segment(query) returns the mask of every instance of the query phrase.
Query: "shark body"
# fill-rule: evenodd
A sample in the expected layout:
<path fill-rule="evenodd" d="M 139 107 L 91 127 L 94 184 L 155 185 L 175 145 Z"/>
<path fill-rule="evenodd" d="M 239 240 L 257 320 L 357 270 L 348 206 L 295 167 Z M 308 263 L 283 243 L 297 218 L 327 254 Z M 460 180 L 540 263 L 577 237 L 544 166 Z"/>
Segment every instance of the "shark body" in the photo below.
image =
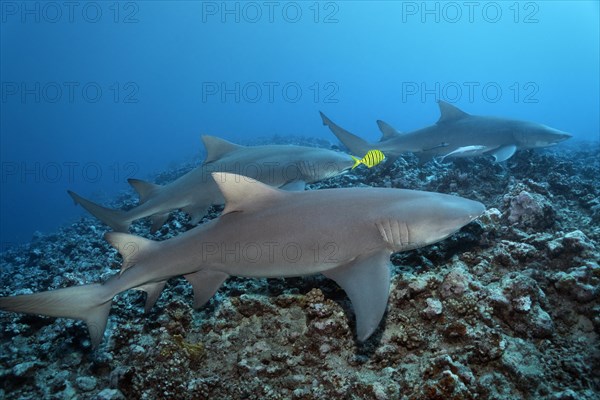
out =
<path fill-rule="evenodd" d="M 354 164 L 352 157 L 346 154 L 326 149 L 291 145 L 242 146 L 211 136 L 202 136 L 207 152 L 207 156 L 203 164 L 172 182 L 163 186 L 135 179 L 128 180 L 138 193 L 140 201 L 138 206 L 127 211 L 109 209 L 86 199 L 73 192 L 68 192 L 71 197 L 93 215 L 118 232 L 127 232 L 132 221 L 151 216 L 152 224 L 152 232 L 158 230 L 166 221 L 171 211 L 180 209 L 189 214 L 193 225 L 198 223 L 211 205 L 224 203 L 222 195 L 210 174 L 214 172 L 227 172 L 239 174 L 253 178 L 272 186 L 290 190 L 304 190 L 304 185 L 346 173 Z"/>
<path fill-rule="evenodd" d="M 350 188 L 295 192 L 282 191 L 249 178 L 227 173 L 213 173 L 214 177 L 227 203 L 221 216 L 169 240 L 156 242 L 125 233 L 109 232 L 104 236 L 123 256 L 122 272 L 103 283 L 72 287 L 34 294 L 0 298 L 0 310 L 79 319 L 87 323 L 93 345 L 99 344 L 103 337 L 113 296 L 129 289 L 140 289 L 147 292 L 146 311 L 154 305 L 169 278 L 182 275 L 193 285 L 195 309 L 208 301 L 229 276 L 256 277 L 294 277 L 320 273 L 333 280 L 348 294 L 355 312 L 357 340 L 364 341 L 376 330 L 384 314 L 388 299 L 390 282 L 390 256 L 393 252 L 409 250 L 428 245 L 444 239 L 482 214 L 485 208 L 481 203 L 450 195 L 410 190 L 379 188 Z"/>
<path fill-rule="evenodd" d="M 380 120 L 376 121 L 382 133 L 382 139 L 376 144 L 370 144 L 359 137 L 347 131 L 334 123 L 321 112 L 322 120 L 346 147 L 352 151 L 361 154 L 372 148 L 376 148 L 382 151 L 388 159 L 387 163 L 393 163 L 402 153 L 413 152 L 419 159 L 423 163 L 438 157 L 443 158 L 452 158 L 490 155 L 498 162 L 507 160 L 518 150 L 550 146 L 570 138 L 570 134 L 536 123 L 499 117 L 471 115 L 444 101 L 438 101 L 441 117 L 435 124 L 409 133 L 400 133 L 390 125 Z"/>

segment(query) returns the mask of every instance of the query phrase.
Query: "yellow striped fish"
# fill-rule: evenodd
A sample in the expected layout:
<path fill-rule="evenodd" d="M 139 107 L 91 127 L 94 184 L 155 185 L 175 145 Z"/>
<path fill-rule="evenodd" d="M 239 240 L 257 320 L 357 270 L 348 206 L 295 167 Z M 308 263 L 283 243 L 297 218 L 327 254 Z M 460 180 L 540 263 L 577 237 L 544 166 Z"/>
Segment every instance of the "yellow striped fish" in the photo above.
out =
<path fill-rule="evenodd" d="M 356 168 L 358 165 L 363 164 L 369 168 L 371 168 L 381 163 L 385 158 L 384 153 L 379 150 L 369 150 L 361 160 L 354 156 L 351 156 L 355 163 L 352 169 Z"/>

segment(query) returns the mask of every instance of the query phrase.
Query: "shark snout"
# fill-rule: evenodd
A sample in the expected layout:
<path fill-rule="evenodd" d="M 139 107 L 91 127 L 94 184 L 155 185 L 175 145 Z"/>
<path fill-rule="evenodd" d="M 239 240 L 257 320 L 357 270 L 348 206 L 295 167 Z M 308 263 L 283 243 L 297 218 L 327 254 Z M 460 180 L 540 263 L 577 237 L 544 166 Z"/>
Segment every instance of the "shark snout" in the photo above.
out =
<path fill-rule="evenodd" d="M 469 223 L 474 220 L 481 216 L 485 211 L 486 210 L 485 206 L 481 203 L 476 201 L 473 201 L 469 200 L 471 204 L 469 205 L 468 210 L 469 208 L 468 215 L 468 222 L 466 223 Z"/>
<path fill-rule="evenodd" d="M 441 202 L 437 202 L 440 208 L 426 224 L 427 228 L 433 228 L 429 231 L 423 230 L 424 235 L 423 242 L 428 243 L 434 243 L 449 236 L 482 215 L 485 210 L 485 206 L 480 202 L 453 196 L 444 198 Z M 435 203 L 428 208 L 431 210 L 435 208 Z M 411 230 L 416 231 L 416 229 Z"/>
<path fill-rule="evenodd" d="M 483 204 L 477 201 L 467 199 L 463 198 L 460 198 L 460 202 L 457 206 L 455 213 L 456 222 L 457 228 L 464 226 L 481 216 L 484 212 L 486 208 Z"/>
<path fill-rule="evenodd" d="M 564 141 L 568 139 L 572 138 L 572 135 L 568 133 L 554 128 L 548 127 L 545 126 L 545 135 L 546 139 L 549 144 L 556 144 Z"/>
<path fill-rule="evenodd" d="M 558 143 L 564 141 L 573 137 L 571 134 L 564 132 L 559 132 L 561 133 L 557 134 L 557 138 L 556 143 Z"/>
<path fill-rule="evenodd" d="M 547 147 L 557 145 L 557 144 L 567 140 L 568 139 L 572 138 L 572 135 L 561 131 L 557 131 L 552 133 L 551 137 L 547 140 L 540 143 L 535 143 L 540 147 Z"/>

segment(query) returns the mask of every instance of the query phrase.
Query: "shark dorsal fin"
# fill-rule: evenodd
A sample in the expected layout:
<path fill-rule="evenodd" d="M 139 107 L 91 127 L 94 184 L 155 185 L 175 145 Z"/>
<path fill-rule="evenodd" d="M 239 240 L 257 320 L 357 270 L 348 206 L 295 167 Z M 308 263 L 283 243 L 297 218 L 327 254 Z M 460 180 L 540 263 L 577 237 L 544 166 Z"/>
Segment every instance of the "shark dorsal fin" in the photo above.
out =
<path fill-rule="evenodd" d="M 398 131 L 393 127 L 389 124 L 381 120 L 377 120 L 377 123 L 379 128 L 382 133 L 382 136 L 379 142 L 401 135 L 401 132 Z"/>
<path fill-rule="evenodd" d="M 258 181 L 248 177 L 231 173 L 219 172 L 214 172 L 212 175 L 225 199 L 225 206 L 222 215 L 234 212 L 245 211 L 249 211 L 262 208 L 268 203 L 281 198 L 286 195 L 286 192 L 277 189 Z"/>
<path fill-rule="evenodd" d="M 139 204 L 143 204 L 145 202 L 151 197 L 158 193 L 163 186 L 137 179 L 129 178 L 128 183 L 135 189 L 139 196 Z"/>
<path fill-rule="evenodd" d="M 130 234 L 117 232 L 107 232 L 104 236 L 107 241 L 120 253 L 123 258 L 123 261 L 120 273 L 121 274 L 131 267 L 138 263 L 145 255 L 147 255 L 151 248 L 158 244 L 157 242 Z"/>
<path fill-rule="evenodd" d="M 220 158 L 229 153 L 240 149 L 245 146 L 238 145 L 217 137 L 207 135 L 203 135 L 202 140 L 206 149 L 207 153 L 205 163 L 212 162 Z"/>
<path fill-rule="evenodd" d="M 451 121 L 455 121 L 469 116 L 469 114 L 450 104 L 444 101 L 440 100 L 439 99 L 438 103 L 440 110 L 440 117 L 437 123 L 441 123 Z"/>

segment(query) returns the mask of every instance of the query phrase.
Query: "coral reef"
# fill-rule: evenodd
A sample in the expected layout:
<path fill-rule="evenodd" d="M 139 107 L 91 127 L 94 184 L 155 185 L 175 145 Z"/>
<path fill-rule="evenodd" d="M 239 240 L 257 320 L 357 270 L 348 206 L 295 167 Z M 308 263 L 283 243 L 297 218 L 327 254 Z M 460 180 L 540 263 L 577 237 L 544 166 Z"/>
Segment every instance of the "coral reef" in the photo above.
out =
<path fill-rule="evenodd" d="M 493 163 L 488 158 L 460 159 L 451 164 L 419 166 L 415 157 L 408 155 L 386 170 L 360 168 L 349 174 L 312 185 L 310 189 L 364 185 L 406 188 L 452 193 L 481 201 L 489 207 L 484 215 L 445 241 L 414 251 L 394 254 L 390 300 L 384 322 L 368 342 L 358 343 L 354 336 L 352 307 L 343 290 L 323 276 L 287 279 L 230 279 L 205 307 L 193 311 L 191 288 L 184 279 L 171 280 L 151 313 L 143 315 L 143 294 L 133 290 L 115 298 L 104 343 L 93 351 L 84 325 L 75 321 L 0 312 L 0 398 L 124 399 L 128 398 L 243 399 L 519 399 L 524 398 L 595 399 L 600 396 L 600 265 L 600 199 L 598 144 L 572 142 L 551 150 L 519 152 L 505 163 Z M 49 235 L 39 235 L 32 243 L 0 253 L 0 296 L 27 293 L 103 280 L 118 271 L 120 258 L 101 236 L 107 228 L 90 217 Z M 151 236 L 147 220 L 133 224 L 132 232 L 161 241 L 191 228 L 187 216 L 176 212 L 162 229 Z M 159 182 L 168 182 L 193 167 L 188 165 L 156 177 Z M 134 193 L 125 193 L 113 205 L 127 208 L 137 203 Z M 296 138 L 295 143 L 325 145 L 317 140 Z M 214 207 L 207 219 L 217 216 L 222 207 Z"/>

